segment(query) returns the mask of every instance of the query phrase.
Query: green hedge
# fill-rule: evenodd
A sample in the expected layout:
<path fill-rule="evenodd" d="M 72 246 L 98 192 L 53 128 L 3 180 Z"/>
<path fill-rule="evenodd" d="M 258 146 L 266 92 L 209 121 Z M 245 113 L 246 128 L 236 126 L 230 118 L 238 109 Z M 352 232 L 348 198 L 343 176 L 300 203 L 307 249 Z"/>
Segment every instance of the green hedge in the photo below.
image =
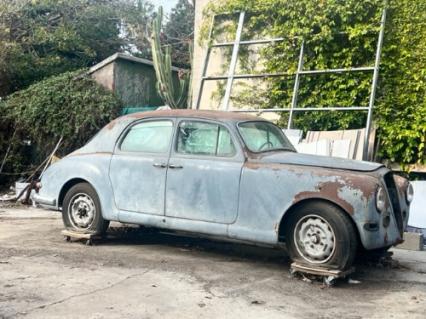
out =
<path fill-rule="evenodd" d="M 279 37 L 283 36 L 289 39 L 272 46 L 267 46 L 259 52 L 266 62 L 265 71 L 270 73 L 287 71 L 291 74 L 296 71 L 301 38 L 305 39 L 306 51 L 304 65 L 304 69 L 317 69 L 373 65 L 380 19 L 384 2 L 376 0 L 326 0 L 322 1 L 302 0 L 224 0 L 212 3 L 205 11 L 205 18 L 214 13 L 232 12 L 245 10 L 250 17 L 246 19 L 245 38 L 259 36 L 264 38 L 274 36 Z M 379 84 L 375 104 L 374 120 L 379 129 L 380 152 L 384 159 L 405 164 L 426 162 L 425 136 L 426 130 L 426 0 L 394 0 L 389 2 L 379 79 Z M 367 106 L 371 85 L 371 73 L 349 73 L 351 74 L 302 76 L 300 86 L 298 106 Z M 365 125 L 366 114 L 357 112 L 319 112 L 295 113 L 294 126 L 305 130 L 319 130 L 359 128 Z M 261 107 L 288 107 L 291 103 L 294 81 L 290 79 L 271 79 L 268 83 L 269 90 L 267 96 L 262 96 Z M 235 97 L 244 101 L 250 98 L 259 101 L 259 93 L 252 90 L 245 90 L 242 94 L 251 96 Z M 235 23 L 222 28 L 225 33 L 235 32 Z M 203 25 L 202 40 L 206 37 L 207 22 Z M 283 112 L 281 121 L 286 123 L 288 114 Z M 245 63 L 246 72 L 250 71 L 250 63 Z M 242 47 L 243 54 L 251 51 Z"/>
<path fill-rule="evenodd" d="M 4 171 L 13 172 L 18 172 L 38 163 L 48 154 L 52 151 L 59 138 L 63 136 L 63 143 L 58 153 L 60 155 L 64 155 L 83 144 L 104 125 L 117 116 L 121 107 L 120 102 L 113 94 L 99 85 L 86 74 L 86 70 L 79 70 L 52 77 L 32 85 L 24 90 L 16 92 L 0 103 L 0 125 L 0 154 L 4 154 L 15 130 L 16 132 L 12 142 L 12 152 Z M 31 141 L 31 147 L 27 147 L 25 141 Z"/>

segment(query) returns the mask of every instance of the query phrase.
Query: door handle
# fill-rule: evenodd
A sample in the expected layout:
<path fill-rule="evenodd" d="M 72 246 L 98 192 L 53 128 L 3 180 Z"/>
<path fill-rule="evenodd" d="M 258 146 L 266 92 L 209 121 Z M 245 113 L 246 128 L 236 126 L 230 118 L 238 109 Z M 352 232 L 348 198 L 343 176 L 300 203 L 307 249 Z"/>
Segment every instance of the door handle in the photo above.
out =
<path fill-rule="evenodd" d="M 153 166 L 159 168 L 165 168 L 168 166 L 164 163 L 154 163 Z"/>
<path fill-rule="evenodd" d="M 174 169 L 181 169 L 184 167 L 182 165 L 170 164 L 169 163 L 169 168 Z"/>

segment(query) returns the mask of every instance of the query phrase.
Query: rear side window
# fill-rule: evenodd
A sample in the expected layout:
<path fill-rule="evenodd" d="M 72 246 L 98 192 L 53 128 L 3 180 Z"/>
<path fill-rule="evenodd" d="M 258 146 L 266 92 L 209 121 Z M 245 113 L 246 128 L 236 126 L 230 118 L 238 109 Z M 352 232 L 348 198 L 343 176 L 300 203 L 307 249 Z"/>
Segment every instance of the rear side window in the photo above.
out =
<path fill-rule="evenodd" d="M 177 141 L 177 152 L 183 154 L 209 155 L 210 156 L 229 157 L 235 155 L 235 148 L 229 131 L 223 126 L 218 124 L 195 121 L 182 121 L 179 126 Z"/>
<path fill-rule="evenodd" d="M 122 142 L 120 147 L 121 151 L 134 152 L 161 153 L 166 153 L 169 148 L 173 131 L 173 123 L 169 120 L 165 120 L 163 121 L 152 121 L 140 123 L 135 125 L 130 129 Z"/>

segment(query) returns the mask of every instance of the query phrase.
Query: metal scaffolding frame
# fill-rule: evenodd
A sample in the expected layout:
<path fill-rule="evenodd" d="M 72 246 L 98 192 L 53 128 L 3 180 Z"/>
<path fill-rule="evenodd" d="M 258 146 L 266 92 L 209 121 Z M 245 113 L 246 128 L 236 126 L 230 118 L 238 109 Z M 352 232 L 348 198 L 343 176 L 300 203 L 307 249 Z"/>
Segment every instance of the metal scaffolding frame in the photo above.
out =
<path fill-rule="evenodd" d="M 225 92 L 221 107 L 222 110 L 237 112 L 255 113 L 272 112 L 289 112 L 289 116 L 287 126 L 289 130 L 292 126 L 293 116 L 294 112 L 319 111 L 368 111 L 367 116 L 363 149 L 363 159 L 367 159 L 375 97 L 378 79 L 380 59 L 384 34 L 384 28 L 386 20 L 386 8 L 384 8 L 382 13 L 376 50 L 374 66 L 317 70 L 303 70 L 303 60 L 305 43 L 302 38 L 297 70 L 294 74 L 283 73 L 243 74 L 235 74 L 240 45 L 265 44 L 279 42 L 286 38 L 278 38 L 254 40 L 245 40 L 241 41 L 242 32 L 246 13 L 243 11 L 239 12 L 238 23 L 234 42 L 213 43 L 208 46 L 205 55 L 202 69 L 201 80 L 197 96 L 196 105 L 196 109 L 200 108 L 201 100 L 205 81 L 227 80 L 226 85 Z M 297 107 L 297 103 L 300 80 L 301 75 L 334 74 L 348 73 L 350 72 L 373 72 L 369 102 L 368 106 L 351 106 L 347 107 L 341 106 L 319 107 Z M 295 81 L 293 91 L 291 103 L 290 107 L 286 108 L 248 109 L 243 109 L 229 110 L 229 103 L 234 79 L 268 78 L 269 77 L 287 77 L 292 75 Z M 232 52 L 231 59 L 227 75 L 215 76 L 207 76 L 207 69 L 212 49 L 219 47 L 232 47 Z M 224 15 L 217 15 L 212 17 L 208 39 L 210 44 L 212 39 L 212 35 L 216 17 Z"/>

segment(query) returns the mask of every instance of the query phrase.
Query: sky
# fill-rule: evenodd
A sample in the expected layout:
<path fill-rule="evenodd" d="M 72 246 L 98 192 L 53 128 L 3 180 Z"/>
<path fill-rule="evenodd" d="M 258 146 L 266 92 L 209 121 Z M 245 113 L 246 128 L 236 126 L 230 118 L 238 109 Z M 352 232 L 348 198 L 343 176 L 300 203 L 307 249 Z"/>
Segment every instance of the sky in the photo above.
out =
<path fill-rule="evenodd" d="M 176 5 L 177 1 L 178 0 L 151 0 L 151 4 L 152 2 L 155 6 L 159 6 L 162 5 L 164 10 L 164 12 L 169 13 L 174 6 Z"/>

